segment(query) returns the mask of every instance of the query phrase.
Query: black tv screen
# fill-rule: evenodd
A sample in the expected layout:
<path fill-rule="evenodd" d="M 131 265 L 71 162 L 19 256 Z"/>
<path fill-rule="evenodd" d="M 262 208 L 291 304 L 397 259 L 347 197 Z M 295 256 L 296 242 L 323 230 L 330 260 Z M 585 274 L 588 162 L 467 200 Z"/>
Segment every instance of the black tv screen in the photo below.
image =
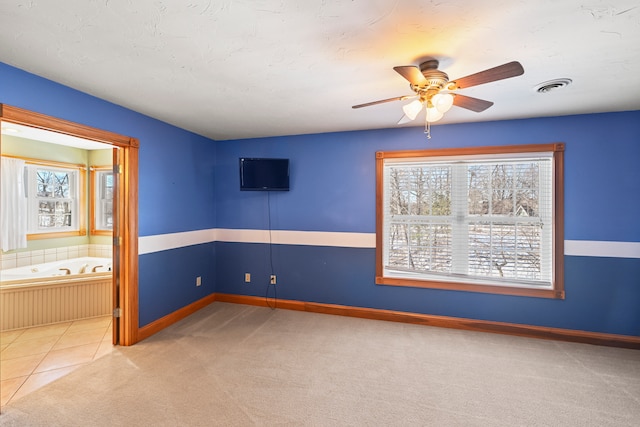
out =
<path fill-rule="evenodd" d="M 289 159 L 263 158 L 240 158 L 240 189 L 244 191 L 289 191 Z"/>

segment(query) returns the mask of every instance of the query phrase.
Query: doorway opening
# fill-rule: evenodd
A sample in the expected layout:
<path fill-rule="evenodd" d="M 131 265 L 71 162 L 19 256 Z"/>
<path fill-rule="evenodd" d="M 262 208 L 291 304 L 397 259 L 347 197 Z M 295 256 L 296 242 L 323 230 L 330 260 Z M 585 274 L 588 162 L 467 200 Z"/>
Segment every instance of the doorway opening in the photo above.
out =
<path fill-rule="evenodd" d="M 0 121 L 4 124 L 13 124 L 104 144 L 105 148 L 113 147 L 113 198 L 112 283 L 113 329 L 112 344 L 126 346 L 135 344 L 138 340 L 138 174 L 138 139 L 37 113 L 11 106 L 0 104 Z"/>

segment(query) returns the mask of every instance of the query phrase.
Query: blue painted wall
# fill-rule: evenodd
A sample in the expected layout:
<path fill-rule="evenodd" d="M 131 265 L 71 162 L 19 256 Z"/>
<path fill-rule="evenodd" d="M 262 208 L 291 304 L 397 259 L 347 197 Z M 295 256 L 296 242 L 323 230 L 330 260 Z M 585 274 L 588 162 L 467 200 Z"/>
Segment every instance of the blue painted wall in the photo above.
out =
<path fill-rule="evenodd" d="M 275 228 L 297 230 L 375 232 L 375 151 L 383 151 L 500 145 L 536 144 L 562 142 L 566 143 L 565 162 L 565 178 L 566 240 L 640 241 L 640 229 L 635 219 L 640 211 L 640 189 L 640 111 L 629 112 L 434 126 L 431 140 L 426 139 L 420 127 L 229 141 L 217 141 L 216 191 L 218 202 L 218 228 L 264 228 L 261 209 L 262 195 L 239 193 L 238 158 L 244 156 L 287 157 L 291 159 L 291 193 L 272 194 L 272 202 L 278 203 Z"/>
<path fill-rule="evenodd" d="M 637 221 L 640 203 L 640 111 L 631 112 L 436 126 L 432 130 L 433 138 L 427 141 L 420 127 L 217 142 L 217 228 L 267 229 L 268 201 L 271 206 L 272 229 L 314 231 L 375 232 L 375 151 L 565 142 L 565 240 L 640 242 L 640 227 Z M 557 300 L 451 291 L 381 286 L 374 283 L 375 249 L 276 245 L 273 253 L 274 271 L 278 276 L 278 298 L 384 309 L 640 336 L 640 259 L 623 258 L 565 256 L 565 300 Z M 264 296 L 269 269 L 266 245 L 218 242 L 217 249 L 218 270 L 216 290 L 220 292 Z M 291 192 L 272 193 L 269 201 L 264 193 L 244 193 L 239 191 L 237 159 L 243 156 L 289 157 L 291 161 Z M 263 282 L 246 284 L 243 280 L 243 272 L 259 273 Z"/>
<path fill-rule="evenodd" d="M 636 221 L 640 207 L 640 111 L 630 112 L 435 126 L 432 140 L 426 140 L 421 127 L 215 142 L 83 93 L 0 63 L 0 102 L 138 138 L 140 142 L 140 237 L 212 229 L 268 229 L 303 231 L 375 233 L 375 152 L 410 149 L 565 142 L 565 239 L 570 240 L 640 242 L 640 228 Z M 278 298 L 320 302 L 640 336 L 640 258 L 566 256 L 565 301 L 437 290 L 379 286 L 374 283 L 375 258 L 373 248 L 279 245 L 271 247 L 258 243 L 213 242 L 140 255 L 140 323 L 141 327 L 215 291 L 260 296 L 265 295 L 271 264 L 278 275 Z M 291 192 L 271 194 L 239 191 L 238 157 L 286 157 L 291 159 Z M 250 284 L 244 283 L 244 272 L 251 272 L 254 278 Z M 203 287 L 194 287 L 195 276 L 203 276 Z"/>
<path fill-rule="evenodd" d="M 144 236 L 214 228 L 216 222 L 214 188 L 215 143 L 211 140 L 64 86 L 4 64 L 0 62 L 0 103 L 17 107 L 137 138 L 140 144 L 139 155 L 139 235 Z M 210 244 L 196 250 L 189 248 L 141 255 L 139 262 L 140 325 L 142 326 L 202 297 L 204 292 L 212 293 L 214 288 L 215 246 Z M 203 276 L 203 286 L 195 288 L 195 276 Z"/>
<path fill-rule="evenodd" d="M 139 260 L 140 283 L 139 290 L 139 315 L 140 325 L 143 326 L 209 295 L 215 292 L 215 247 L 214 243 L 195 245 L 140 255 Z M 195 287 L 195 277 L 201 277 L 201 286 Z"/>

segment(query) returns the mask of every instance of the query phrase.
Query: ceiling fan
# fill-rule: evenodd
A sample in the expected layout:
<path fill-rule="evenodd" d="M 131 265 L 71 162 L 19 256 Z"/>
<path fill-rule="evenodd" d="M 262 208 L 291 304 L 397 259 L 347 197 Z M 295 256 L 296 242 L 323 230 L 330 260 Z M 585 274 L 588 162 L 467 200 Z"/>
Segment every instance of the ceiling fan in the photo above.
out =
<path fill-rule="evenodd" d="M 439 61 L 435 59 L 429 59 L 416 66 L 397 66 L 393 69 L 410 82 L 410 88 L 415 94 L 385 99 L 352 106 L 355 109 L 395 101 L 400 101 L 417 98 L 412 102 L 403 106 L 404 115 L 397 124 L 402 124 L 414 120 L 424 107 L 426 111 L 426 125 L 425 132 L 430 139 L 430 123 L 440 120 L 445 112 L 449 110 L 453 105 L 476 112 L 481 112 L 492 106 L 493 102 L 467 96 L 456 93 L 457 90 L 522 75 L 524 70 L 521 64 L 516 61 L 511 62 L 451 81 L 447 74 L 442 71 L 438 70 Z"/>

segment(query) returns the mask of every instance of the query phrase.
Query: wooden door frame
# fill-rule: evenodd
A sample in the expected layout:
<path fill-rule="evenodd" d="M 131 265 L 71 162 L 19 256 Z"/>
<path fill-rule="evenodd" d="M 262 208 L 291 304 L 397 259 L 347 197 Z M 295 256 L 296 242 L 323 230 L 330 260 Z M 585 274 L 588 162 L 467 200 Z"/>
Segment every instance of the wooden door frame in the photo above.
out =
<path fill-rule="evenodd" d="M 120 226 L 120 236 L 114 236 L 114 241 L 120 245 L 119 258 L 113 262 L 119 262 L 118 277 L 114 277 L 114 281 L 119 280 L 119 296 L 120 318 L 118 331 L 119 339 L 118 344 L 127 346 L 135 344 L 138 340 L 139 319 L 138 296 L 138 154 L 139 144 L 138 139 L 64 120 L 0 103 L 0 121 L 18 124 L 55 132 L 103 143 L 121 149 L 119 169 L 120 169 L 118 196 L 116 212 Z"/>

